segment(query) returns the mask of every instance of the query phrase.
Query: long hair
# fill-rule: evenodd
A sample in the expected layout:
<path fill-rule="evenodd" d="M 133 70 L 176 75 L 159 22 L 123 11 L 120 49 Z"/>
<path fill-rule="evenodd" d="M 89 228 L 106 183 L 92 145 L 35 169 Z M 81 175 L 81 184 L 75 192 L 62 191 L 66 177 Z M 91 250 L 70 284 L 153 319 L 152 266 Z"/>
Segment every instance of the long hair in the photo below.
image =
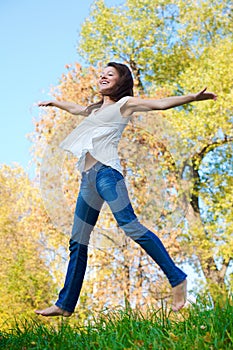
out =
<path fill-rule="evenodd" d="M 132 75 L 130 69 L 124 64 L 119 63 L 115 62 L 109 62 L 106 67 L 114 67 L 117 71 L 119 75 L 119 80 L 116 85 L 112 88 L 106 91 L 101 95 L 104 96 L 109 96 L 112 100 L 116 102 L 120 100 L 122 98 L 126 96 L 133 96 L 133 86 L 134 84 Z M 103 103 L 103 97 L 101 100 L 96 103 L 90 105 L 85 109 L 84 113 L 85 115 L 89 115 L 92 111 L 93 109 L 100 108 Z"/>

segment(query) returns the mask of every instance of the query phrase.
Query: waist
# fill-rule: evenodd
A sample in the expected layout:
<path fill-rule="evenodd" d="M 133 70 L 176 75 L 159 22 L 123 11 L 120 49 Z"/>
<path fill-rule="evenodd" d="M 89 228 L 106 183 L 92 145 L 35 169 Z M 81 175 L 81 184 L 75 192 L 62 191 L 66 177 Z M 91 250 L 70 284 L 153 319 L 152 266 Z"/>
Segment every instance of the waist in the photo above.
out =
<path fill-rule="evenodd" d="M 111 167 L 104 164 L 99 161 L 96 160 L 96 163 L 89 168 L 83 171 L 82 170 L 82 175 L 88 174 L 90 171 L 94 171 L 98 172 L 101 168 Z"/>
<path fill-rule="evenodd" d="M 95 159 L 88 151 L 85 156 L 84 172 L 85 171 L 86 171 L 92 167 L 92 166 L 98 162 L 97 159 Z"/>

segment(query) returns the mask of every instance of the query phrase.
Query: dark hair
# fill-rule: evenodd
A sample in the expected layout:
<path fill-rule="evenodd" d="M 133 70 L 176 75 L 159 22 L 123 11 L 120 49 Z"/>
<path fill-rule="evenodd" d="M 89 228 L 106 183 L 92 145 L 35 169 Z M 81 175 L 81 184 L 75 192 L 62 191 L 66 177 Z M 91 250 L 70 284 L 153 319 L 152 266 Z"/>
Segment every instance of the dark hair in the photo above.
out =
<path fill-rule="evenodd" d="M 119 75 L 119 80 L 117 84 L 111 89 L 103 94 L 101 95 L 103 96 L 105 95 L 110 97 L 113 101 L 117 102 L 118 101 L 122 98 L 126 96 L 133 96 L 133 86 L 134 84 L 132 75 L 130 70 L 127 65 L 119 63 L 113 62 L 109 62 L 106 67 L 114 67 L 117 71 Z M 92 110 L 96 108 L 100 108 L 103 103 L 103 97 L 99 102 L 92 104 L 86 108 L 87 109 L 83 112 L 87 115 L 90 114 Z"/>
<path fill-rule="evenodd" d="M 113 62 L 109 62 L 106 67 L 114 67 L 117 71 L 119 75 L 119 80 L 115 87 L 112 88 L 107 94 L 110 98 L 116 102 L 122 98 L 122 97 L 129 96 L 133 96 L 133 78 L 130 69 L 124 64 Z"/>

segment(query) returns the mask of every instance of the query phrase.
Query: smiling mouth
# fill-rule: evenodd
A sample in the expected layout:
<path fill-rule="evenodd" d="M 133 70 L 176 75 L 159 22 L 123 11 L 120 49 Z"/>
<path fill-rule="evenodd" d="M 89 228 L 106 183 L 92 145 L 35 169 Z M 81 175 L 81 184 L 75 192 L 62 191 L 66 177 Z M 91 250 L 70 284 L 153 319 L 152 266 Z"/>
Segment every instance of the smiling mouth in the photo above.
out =
<path fill-rule="evenodd" d="M 99 84 L 104 85 L 108 85 L 110 83 L 106 81 L 103 81 Z"/>

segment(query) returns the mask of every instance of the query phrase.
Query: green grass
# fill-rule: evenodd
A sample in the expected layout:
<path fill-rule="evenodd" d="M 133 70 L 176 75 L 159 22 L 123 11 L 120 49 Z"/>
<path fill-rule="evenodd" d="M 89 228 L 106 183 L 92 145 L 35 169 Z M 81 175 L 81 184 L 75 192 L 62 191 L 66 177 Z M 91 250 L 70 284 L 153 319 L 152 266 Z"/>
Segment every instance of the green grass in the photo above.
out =
<path fill-rule="evenodd" d="M 52 349 L 77 350 L 102 349 L 106 350 L 131 349 L 177 349 L 181 350 L 198 349 L 214 349 L 219 350 L 226 349 L 233 350 L 233 304 L 228 300 L 224 306 L 217 305 L 213 308 L 200 302 L 176 314 L 170 312 L 164 308 L 157 310 L 151 310 L 143 314 L 139 311 L 133 310 L 129 308 L 112 312 L 104 312 L 84 326 L 79 325 L 77 320 L 73 318 L 69 319 L 61 319 L 55 323 L 45 324 L 39 321 L 31 319 L 18 322 L 16 320 L 13 328 L 0 333 L 0 349 L 9 350 L 18 350 L 41 349 L 41 350 Z"/>

